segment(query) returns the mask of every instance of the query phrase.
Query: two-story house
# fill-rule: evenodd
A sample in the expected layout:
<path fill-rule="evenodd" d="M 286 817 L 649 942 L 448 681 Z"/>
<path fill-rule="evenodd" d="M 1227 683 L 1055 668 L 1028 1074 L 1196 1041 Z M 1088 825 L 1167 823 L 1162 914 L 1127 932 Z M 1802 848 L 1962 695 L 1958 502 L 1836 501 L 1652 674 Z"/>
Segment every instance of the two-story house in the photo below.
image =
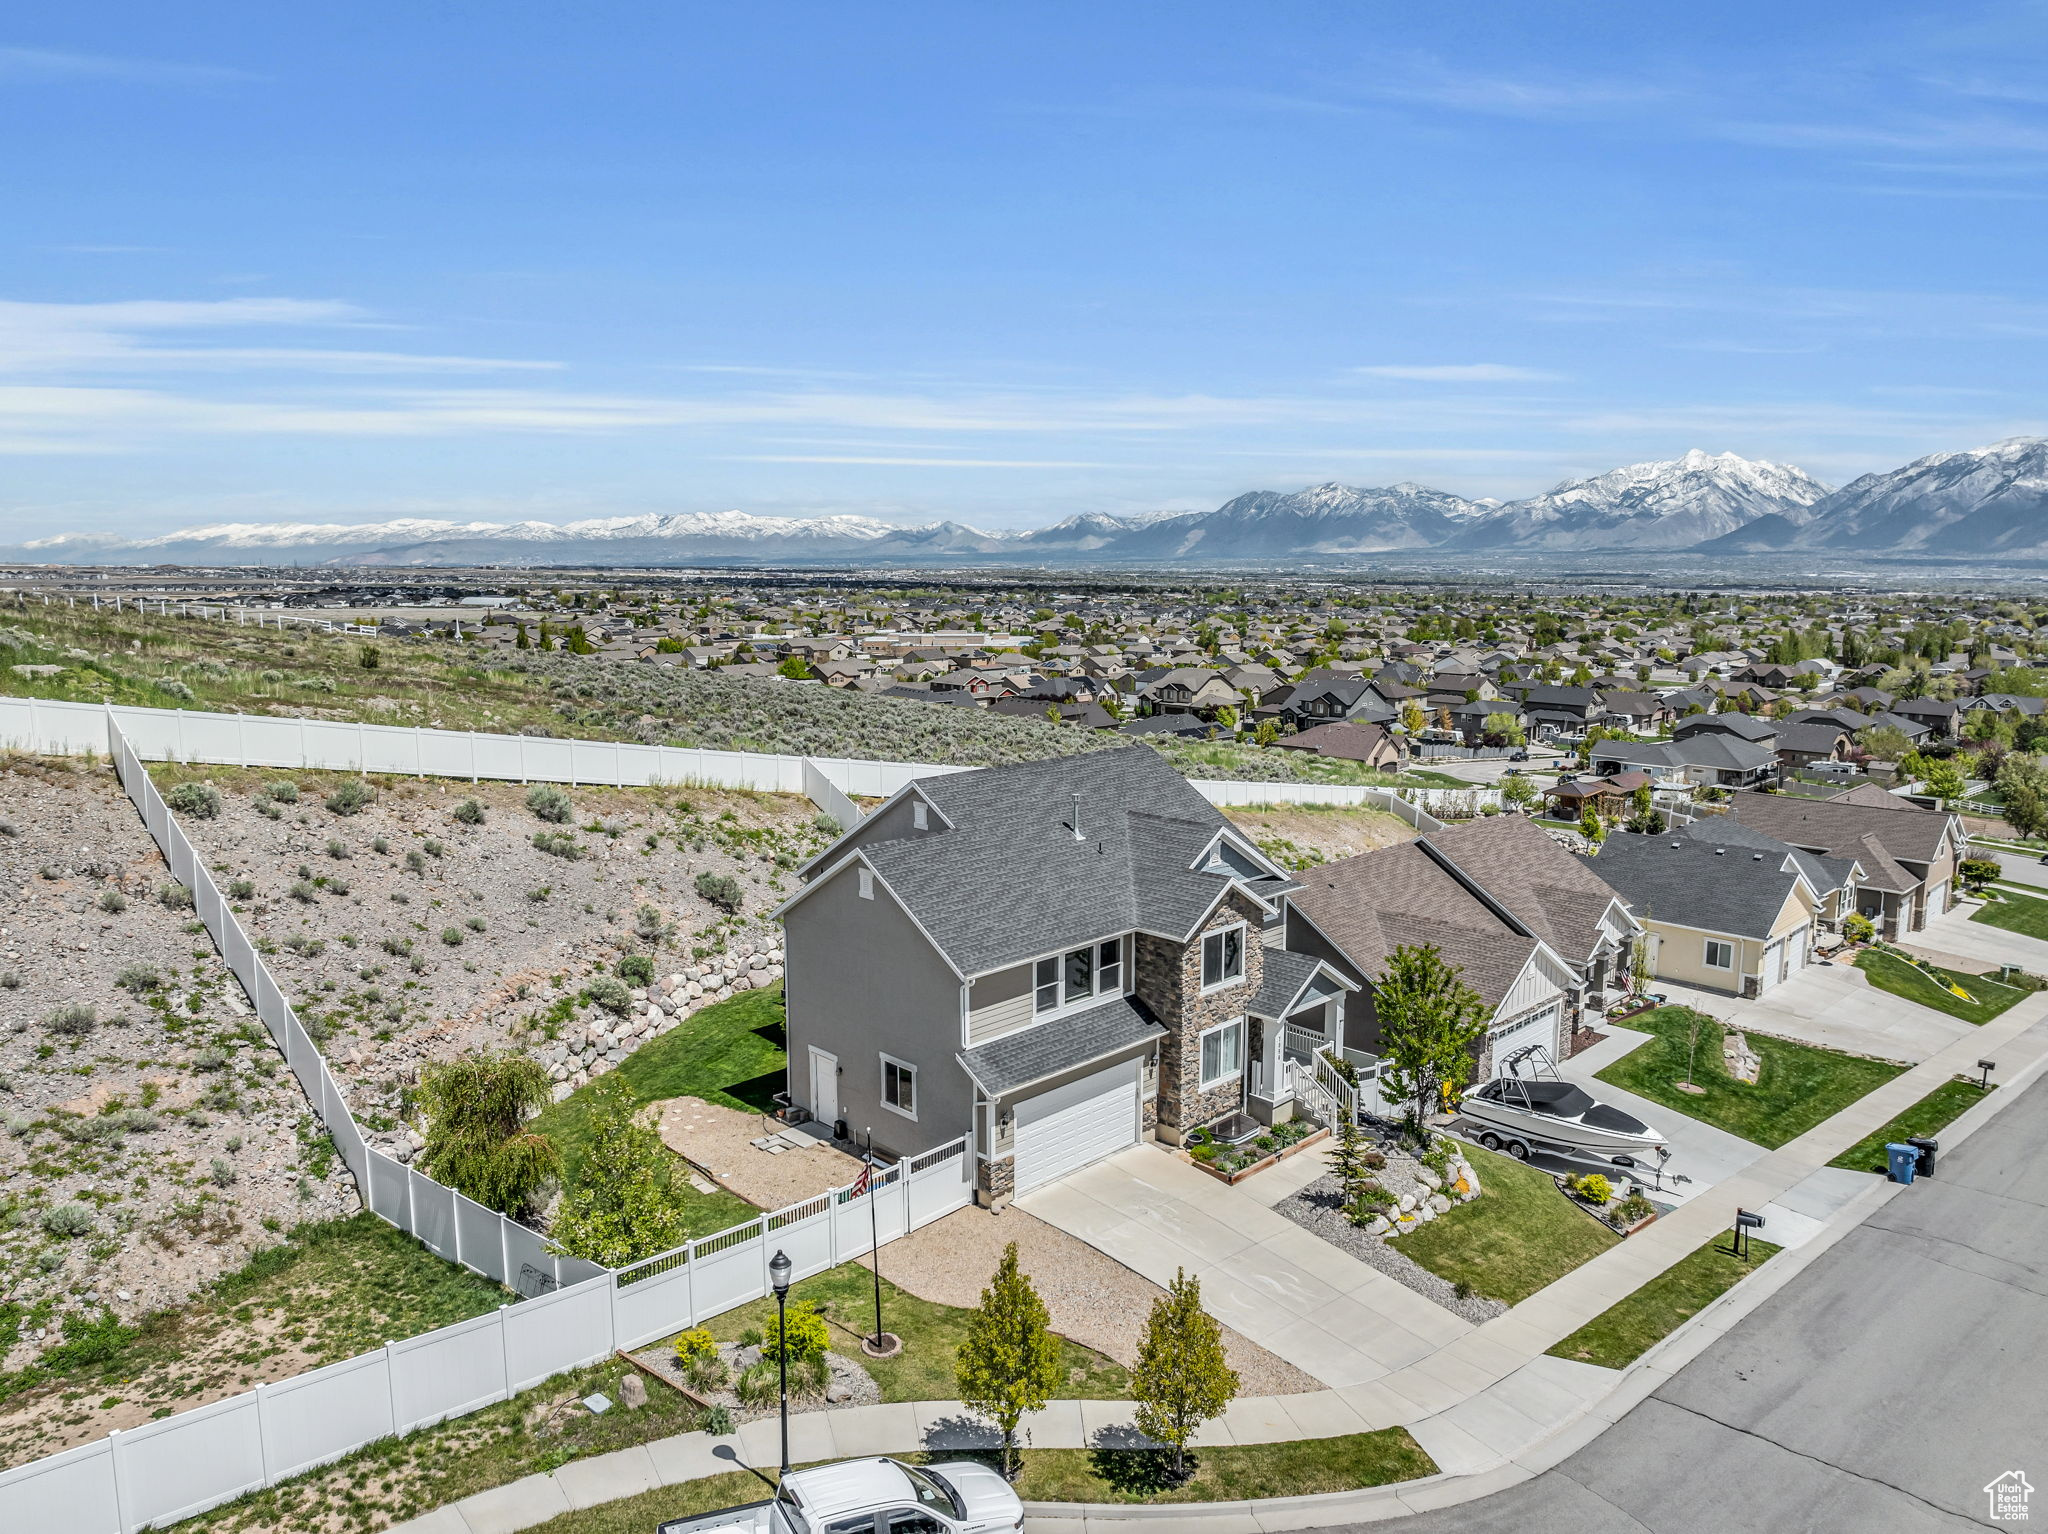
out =
<path fill-rule="evenodd" d="M 1285 961 L 1269 985 L 1267 942 L 1279 937 L 1285 895 L 1300 888 L 1151 748 L 1138 747 L 924 778 L 905 786 L 804 868 L 804 887 L 784 904 L 789 1095 L 797 1105 L 894 1155 L 910 1155 L 971 1135 L 981 1201 L 993 1205 L 1151 1137 L 1172 1141 L 1248 1107 L 1274 1040 L 1297 1013 L 1306 1025 L 1351 983 L 1312 960 Z"/>

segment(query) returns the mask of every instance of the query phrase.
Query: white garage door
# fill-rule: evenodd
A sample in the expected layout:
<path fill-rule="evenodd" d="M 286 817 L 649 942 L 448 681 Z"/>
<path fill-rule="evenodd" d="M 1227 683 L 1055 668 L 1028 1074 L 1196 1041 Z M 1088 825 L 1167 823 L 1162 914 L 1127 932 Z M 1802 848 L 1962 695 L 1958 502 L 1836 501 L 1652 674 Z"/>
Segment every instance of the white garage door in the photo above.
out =
<path fill-rule="evenodd" d="M 1020 1194 L 1137 1143 L 1139 1131 L 1139 1061 L 1125 1062 L 1026 1100 L 1017 1109 L 1015 1135 L 1016 1189 Z"/>
<path fill-rule="evenodd" d="M 1507 1054 L 1530 1044 L 1541 1044 L 1548 1050 L 1556 1049 L 1556 1029 L 1560 1007 L 1554 1005 L 1539 1012 L 1514 1020 L 1492 1032 L 1490 1038 L 1493 1065 L 1496 1072 L 1500 1070 Z"/>

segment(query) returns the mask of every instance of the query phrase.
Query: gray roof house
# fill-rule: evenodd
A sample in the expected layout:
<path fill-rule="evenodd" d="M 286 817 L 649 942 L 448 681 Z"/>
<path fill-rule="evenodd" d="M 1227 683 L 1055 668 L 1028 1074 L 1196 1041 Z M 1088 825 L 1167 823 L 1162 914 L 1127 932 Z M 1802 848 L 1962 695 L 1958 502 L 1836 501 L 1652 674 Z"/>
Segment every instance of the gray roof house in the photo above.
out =
<path fill-rule="evenodd" d="M 1773 749 L 1718 731 L 1698 731 L 1668 742 L 1600 741 L 1590 749 L 1590 769 L 1603 776 L 1633 768 L 1647 773 L 1661 785 L 1691 784 L 1709 786 L 1745 787 L 1777 778 L 1779 758 Z"/>
<path fill-rule="evenodd" d="M 1824 801 L 1753 792 L 1734 794 L 1727 813 L 1743 824 L 1798 848 L 1839 859 L 1853 859 L 1862 867 L 1856 894 L 1857 909 L 1876 924 L 1883 936 L 1897 941 L 1948 909 L 1967 842 L 1959 816 L 1923 808 L 1873 785 L 1859 785 Z"/>
<path fill-rule="evenodd" d="M 784 903 L 789 1094 L 794 1103 L 895 1155 L 912 1155 L 968 1137 L 980 1201 L 993 1206 L 1148 1138 L 1178 1143 L 1190 1131 L 1247 1110 L 1269 1122 L 1287 1097 L 1278 1043 L 1287 1026 L 1317 1027 L 1354 982 L 1310 956 L 1269 963 L 1295 877 L 1269 860 L 1155 751 L 1141 746 L 917 779 L 889 798 L 803 869 L 804 887 Z"/>

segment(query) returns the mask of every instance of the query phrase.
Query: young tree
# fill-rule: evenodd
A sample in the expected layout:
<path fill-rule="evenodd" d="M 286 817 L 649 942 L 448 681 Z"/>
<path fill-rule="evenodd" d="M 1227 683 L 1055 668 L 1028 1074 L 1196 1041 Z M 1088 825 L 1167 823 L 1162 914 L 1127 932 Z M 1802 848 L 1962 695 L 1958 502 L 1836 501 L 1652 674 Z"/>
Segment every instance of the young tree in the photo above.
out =
<path fill-rule="evenodd" d="M 1588 842 L 1597 846 L 1605 838 L 1606 832 L 1599 815 L 1592 805 L 1588 804 L 1583 810 L 1578 829 Z"/>
<path fill-rule="evenodd" d="M 1526 744 L 1526 732 L 1517 715 L 1506 712 L 1491 712 L 1484 716 L 1482 723 L 1482 733 L 1488 744 L 1518 746 Z"/>
<path fill-rule="evenodd" d="M 1942 801 L 1958 798 L 1964 793 L 1965 780 L 1961 770 L 1953 760 L 1934 760 L 1926 763 L 1919 779 L 1927 792 Z"/>
<path fill-rule="evenodd" d="M 964 1405 L 994 1421 L 1004 1435 L 1004 1475 L 1013 1479 L 1017 1471 L 1015 1432 L 1023 1414 L 1043 1409 L 1063 1379 L 1058 1341 L 1052 1332 L 1047 1308 L 1019 1264 L 1017 1243 L 1007 1244 L 997 1269 L 968 1322 L 968 1333 L 956 1356 L 956 1385 Z"/>
<path fill-rule="evenodd" d="M 1329 1160 L 1330 1171 L 1338 1179 L 1341 1202 L 1348 1213 L 1371 1177 L 1364 1158 L 1368 1148 L 1365 1135 L 1352 1115 L 1340 1107 L 1333 1130 Z"/>
<path fill-rule="evenodd" d="M 1216 1321 L 1201 1308 L 1199 1280 L 1178 1270 L 1165 1295 L 1154 1302 L 1131 1383 L 1138 1429 L 1151 1439 L 1174 1448 L 1174 1478 L 1184 1478 L 1186 1442 L 1203 1422 L 1222 1414 L 1239 1389 L 1239 1375 L 1229 1367 Z"/>
<path fill-rule="evenodd" d="M 1276 744 L 1279 737 L 1278 723 L 1274 720 L 1269 718 L 1260 722 L 1254 734 L 1254 743 L 1261 747 L 1270 747 Z"/>
<path fill-rule="evenodd" d="M 685 1241 L 689 1232 L 671 1185 L 673 1159 L 655 1131 L 639 1119 L 639 1106 L 626 1082 L 616 1073 L 603 1077 L 593 1088 L 594 1105 L 591 1143 L 575 1178 L 565 1193 L 551 1232 L 554 1241 L 570 1254 L 615 1268 L 669 1250 Z"/>
<path fill-rule="evenodd" d="M 422 1171 L 485 1206 L 516 1217 L 526 1211 L 559 1169 L 559 1158 L 549 1138 L 526 1128 L 526 1121 L 550 1101 L 550 1084 L 545 1070 L 530 1057 L 477 1054 L 425 1067 L 420 1079 L 419 1102 L 427 1120 L 426 1145 L 418 1163 Z"/>
<path fill-rule="evenodd" d="M 1526 776 L 1517 774 L 1503 779 L 1500 785 L 1502 796 L 1506 803 L 1517 809 L 1524 809 L 1538 798 L 1536 789 Z"/>
<path fill-rule="evenodd" d="M 1420 1133 L 1429 1115 L 1447 1105 L 1470 1078 L 1475 1065 L 1474 1048 L 1485 1033 L 1489 1014 L 1481 996 L 1461 979 L 1462 970 L 1445 962 L 1435 945 L 1405 945 L 1394 950 L 1374 987 L 1374 1007 L 1381 1026 L 1384 1079 L 1392 1095 L 1410 1100 L 1410 1123 Z"/>
<path fill-rule="evenodd" d="M 787 679 L 800 681 L 809 679 L 811 675 L 810 664 L 798 655 L 792 654 L 781 661 L 776 668 L 779 675 Z"/>
<path fill-rule="evenodd" d="M 1411 698 L 1404 702 L 1401 709 L 1400 718 L 1402 729 L 1411 736 L 1420 734 L 1427 726 L 1427 715 L 1418 701 Z"/>

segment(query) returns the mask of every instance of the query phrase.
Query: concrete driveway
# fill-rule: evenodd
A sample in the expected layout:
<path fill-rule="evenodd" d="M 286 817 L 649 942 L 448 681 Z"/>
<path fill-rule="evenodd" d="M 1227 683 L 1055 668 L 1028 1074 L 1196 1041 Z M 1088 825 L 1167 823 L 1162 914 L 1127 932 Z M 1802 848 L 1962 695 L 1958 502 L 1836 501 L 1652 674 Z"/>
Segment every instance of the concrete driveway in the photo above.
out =
<path fill-rule="evenodd" d="M 1281 1168 L 1232 1189 L 1155 1145 L 1140 1145 L 1021 1198 L 1016 1207 L 1083 1240 L 1158 1284 L 1167 1284 L 1180 1269 L 1201 1278 L 1203 1306 L 1220 1321 L 1330 1386 L 1361 1385 L 1421 1361 L 1474 1328 L 1468 1322 L 1302 1229 L 1246 1191 Z"/>
<path fill-rule="evenodd" d="M 1833 1049 L 1916 1064 L 1973 1030 L 1972 1024 L 1871 986 L 1862 971 L 1847 963 L 1812 965 L 1755 999 L 1741 999 L 1660 981 L 1654 983 L 1676 1003 L 1694 1007 L 1734 1026 Z"/>
<path fill-rule="evenodd" d="M 1637 1117 L 1664 1135 L 1673 1152 L 1660 1177 L 1652 1177 L 1648 1164 L 1641 1169 L 1658 1198 L 1681 1203 L 1696 1197 L 1768 1154 L 1763 1147 L 1595 1078 L 1598 1071 L 1649 1042 L 1652 1035 L 1613 1025 L 1604 1040 L 1560 1065 L 1559 1074 L 1597 1098 Z M 1586 1170 L 1584 1166 L 1545 1159 L 1538 1163 L 1551 1170 Z"/>
<path fill-rule="evenodd" d="M 1924 930 L 1908 935 L 1899 945 L 1936 960 L 1960 960 L 1970 967 L 1987 968 L 2010 963 L 2037 974 L 2048 974 L 2048 943 L 1972 919 L 1972 914 L 1982 907 L 1978 901 L 1965 901 L 1956 909 L 1930 922 Z"/>

